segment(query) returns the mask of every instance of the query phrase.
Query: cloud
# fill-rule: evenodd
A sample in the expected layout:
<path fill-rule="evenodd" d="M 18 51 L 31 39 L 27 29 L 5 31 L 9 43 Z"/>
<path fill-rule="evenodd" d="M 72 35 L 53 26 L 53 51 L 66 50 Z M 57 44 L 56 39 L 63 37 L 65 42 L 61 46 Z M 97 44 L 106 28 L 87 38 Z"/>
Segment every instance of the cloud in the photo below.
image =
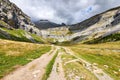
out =
<path fill-rule="evenodd" d="M 97 14 L 106 10 L 114 7 L 119 6 L 120 2 L 119 0 L 98 0 L 100 1 L 96 0 L 9 0 L 14 3 L 18 6 L 18 7 L 22 9 L 23 11 L 24 12 L 31 17 L 32 20 L 47 19 L 54 22 L 58 23 L 62 23 L 63 22 L 68 24 L 72 24 L 80 22 L 96 14 Z"/>

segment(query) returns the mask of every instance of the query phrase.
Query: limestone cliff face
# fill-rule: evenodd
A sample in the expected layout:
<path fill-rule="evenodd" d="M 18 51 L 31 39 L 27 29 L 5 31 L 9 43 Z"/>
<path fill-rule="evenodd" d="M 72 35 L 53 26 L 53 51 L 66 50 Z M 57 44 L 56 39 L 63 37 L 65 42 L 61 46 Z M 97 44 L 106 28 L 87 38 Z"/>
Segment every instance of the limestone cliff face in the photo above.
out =
<path fill-rule="evenodd" d="M 26 31 L 40 35 L 40 33 L 39 29 L 38 29 L 34 27 L 35 25 L 31 22 L 30 17 L 23 13 L 21 9 L 19 9 L 16 5 L 12 3 L 8 0 L 0 0 L 0 20 L 3 21 L 9 25 L 9 27 L 17 29 L 22 29 Z"/>
<path fill-rule="evenodd" d="M 66 38 L 69 34 L 70 37 L 70 32 L 67 26 L 61 26 L 63 27 L 51 28 L 43 30 L 41 30 L 42 37 L 49 40 L 49 39 L 53 41 L 50 42 L 62 42 L 70 40 Z"/>
<path fill-rule="evenodd" d="M 73 41 L 77 41 L 90 40 L 98 38 L 102 38 L 112 34 L 116 33 L 120 31 L 120 7 L 116 7 L 118 8 L 114 8 L 102 13 L 88 19 L 80 23 L 72 25 L 69 29 L 73 32 L 73 35 L 69 38 L 72 39 Z"/>

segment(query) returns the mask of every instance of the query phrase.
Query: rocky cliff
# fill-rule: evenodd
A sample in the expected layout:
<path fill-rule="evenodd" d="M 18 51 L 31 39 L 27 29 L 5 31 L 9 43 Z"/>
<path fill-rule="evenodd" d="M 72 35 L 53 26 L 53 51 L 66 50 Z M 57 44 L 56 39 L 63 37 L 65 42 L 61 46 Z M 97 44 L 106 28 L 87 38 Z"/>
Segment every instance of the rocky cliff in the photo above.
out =
<path fill-rule="evenodd" d="M 91 40 L 99 38 L 103 38 L 110 35 L 115 33 L 119 33 L 120 29 L 120 7 L 116 7 L 118 8 L 114 8 L 109 10 L 97 15 L 90 18 L 80 23 L 72 25 L 69 29 L 74 33 L 71 38 L 72 39 L 76 41 Z"/>
<path fill-rule="evenodd" d="M 0 20 L 5 22 L 5 23 L 9 25 L 9 28 L 7 25 L 7 28 L 22 29 L 28 32 L 34 33 L 40 35 L 40 33 L 39 29 L 38 29 L 34 27 L 35 25 L 31 22 L 30 17 L 23 13 L 21 9 L 20 9 L 13 3 L 12 3 L 8 0 L 0 0 Z M 4 27 L 6 27 L 5 25 Z"/>

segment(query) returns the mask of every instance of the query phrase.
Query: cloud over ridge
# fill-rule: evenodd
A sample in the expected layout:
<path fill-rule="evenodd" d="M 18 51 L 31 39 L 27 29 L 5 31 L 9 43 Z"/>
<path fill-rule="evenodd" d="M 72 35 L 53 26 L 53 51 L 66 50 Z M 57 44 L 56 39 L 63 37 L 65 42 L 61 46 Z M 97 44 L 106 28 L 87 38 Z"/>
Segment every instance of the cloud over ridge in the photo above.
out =
<path fill-rule="evenodd" d="M 72 24 L 80 22 L 94 15 L 104 11 L 111 8 L 118 6 L 119 6 L 120 2 L 119 0 L 98 0 L 100 1 L 96 0 L 9 0 L 14 3 L 18 6 L 18 7 L 22 9 L 23 11 L 24 12 L 31 17 L 32 20 L 47 19 L 54 22 L 59 23 L 60 23 L 64 22 L 68 24 Z"/>

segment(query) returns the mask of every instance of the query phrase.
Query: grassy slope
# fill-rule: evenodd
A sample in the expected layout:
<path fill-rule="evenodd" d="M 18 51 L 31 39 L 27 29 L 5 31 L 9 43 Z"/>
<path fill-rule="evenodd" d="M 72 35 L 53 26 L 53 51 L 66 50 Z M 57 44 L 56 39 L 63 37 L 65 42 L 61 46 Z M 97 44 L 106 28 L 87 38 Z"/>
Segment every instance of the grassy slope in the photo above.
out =
<path fill-rule="evenodd" d="M 5 28 L 2 28 L 0 27 L 1 30 L 5 31 L 8 34 L 8 36 L 5 36 L 4 34 L 0 34 L 0 37 L 1 39 L 9 39 L 9 40 L 15 40 L 15 41 L 33 42 L 30 40 L 25 35 L 26 32 L 24 30 L 21 30 L 21 29 L 13 29 L 13 30 L 9 30 Z M 44 43 L 44 42 L 41 37 L 34 34 L 31 34 L 31 33 L 26 33 L 29 34 L 34 39 L 35 42 Z M 9 36 L 9 37 L 8 37 Z"/>
<path fill-rule="evenodd" d="M 120 42 L 110 42 L 108 43 L 97 44 L 91 45 L 86 45 L 82 44 L 76 45 L 72 47 L 71 47 L 73 51 L 74 51 L 76 55 L 90 62 L 91 63 L 96 63 L 99 65 L 97 66 L 101 68 L 106 72 L 112 77 L 116 80 L 119 80 L 120 78 L 120 60 L 119 62 L 120 58 Z"/>
<path fill-rule="evenodd" d="M 0 31 L 0 38 L 2 39 L 6 39 L 18 41 L 31 42 L 32 42 L 32 41 L 28 39 L 25 35 L 25 33 L 29 34 L 34 40 L 36 42 L 43 43 L 46 41 L 41 38 L 41 37 L 34 34 L 29 33 L 24 31 L 24 30 L 19 29 L 15 29 L 11 28 L 10 27 L 8 24 L 3 21 L 0 20 L 0 30 L 2 30 L 3 32 Z M 6 34 L 7 32 L 7 36 Z M 10 29 L 7 29 L 8 28 Z M 11 31 L 11 29 L 12 29 L 12 30 Z"/>
<path fill-rule="evenodd" d="M 26 64 L 32 60 L 37 58 L 41 56 L 43 54 L 49 51 L 50 51 L 51 47 L 47 45 L 34 44 L 30 43 L 18 42 L 13 41 L 3 40 L 0 39 L 0 78 L 4 76 L 13 70 L 18 67 Z"/>

